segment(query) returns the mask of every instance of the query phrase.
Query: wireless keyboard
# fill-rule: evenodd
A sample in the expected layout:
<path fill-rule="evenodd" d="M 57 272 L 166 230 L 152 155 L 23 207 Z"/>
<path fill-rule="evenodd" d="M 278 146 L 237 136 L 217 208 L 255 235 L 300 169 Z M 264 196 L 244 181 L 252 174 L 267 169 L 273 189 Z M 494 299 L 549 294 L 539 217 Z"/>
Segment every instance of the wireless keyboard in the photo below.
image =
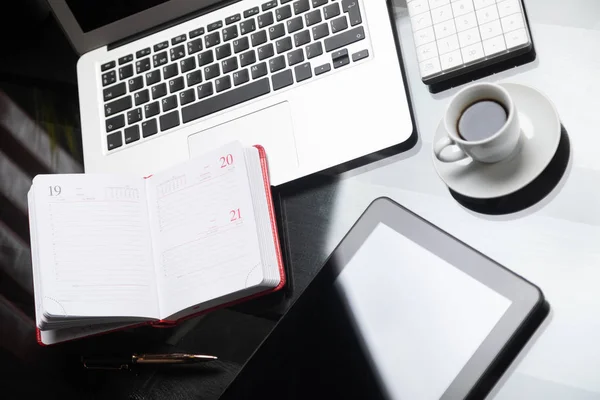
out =
<path fill-rule="evenodd" d="M 407 4 L 411 22 L 422 81 L 426 84 L 433 85 L 521 56 L 534 50 L 522 0 L 408 0 Z"/>

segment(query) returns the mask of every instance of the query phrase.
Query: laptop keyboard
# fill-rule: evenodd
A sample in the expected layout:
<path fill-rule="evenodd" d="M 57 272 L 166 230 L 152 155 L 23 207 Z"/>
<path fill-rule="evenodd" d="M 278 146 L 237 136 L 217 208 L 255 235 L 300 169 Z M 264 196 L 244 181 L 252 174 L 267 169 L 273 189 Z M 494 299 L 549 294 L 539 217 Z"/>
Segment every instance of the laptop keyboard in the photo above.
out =
<path fill-rule="evenodd" d="M 365 40 L 363 18 L 358 0 L 273 0 L 220 20 L 203 26 L 119 58 L 102 64 L 100 70 L 103 92 L 107 145 L 109 151 L 133 144 L 155 135 L 256 98 L 308 81 L 317 76 L 335 71 L 369 57 L 367 40 L 363 50 L 350 54 L 346 46 Z M 324 62 L 323 55 L 330 55 Z"/>

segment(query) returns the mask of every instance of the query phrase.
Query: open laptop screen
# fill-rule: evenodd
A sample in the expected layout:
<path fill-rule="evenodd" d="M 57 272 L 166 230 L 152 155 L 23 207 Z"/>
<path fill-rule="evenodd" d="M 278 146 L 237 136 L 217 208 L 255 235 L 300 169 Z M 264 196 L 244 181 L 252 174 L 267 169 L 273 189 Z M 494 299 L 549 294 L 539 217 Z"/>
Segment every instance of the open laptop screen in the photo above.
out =
<path fill-rule="evenodd" d="M 83 32 L 88 32 L 137 13 L 153 7 L 159 4 L 168 2 L 170 0 L 66 0 L 67 4 L 77 21 Z"/>

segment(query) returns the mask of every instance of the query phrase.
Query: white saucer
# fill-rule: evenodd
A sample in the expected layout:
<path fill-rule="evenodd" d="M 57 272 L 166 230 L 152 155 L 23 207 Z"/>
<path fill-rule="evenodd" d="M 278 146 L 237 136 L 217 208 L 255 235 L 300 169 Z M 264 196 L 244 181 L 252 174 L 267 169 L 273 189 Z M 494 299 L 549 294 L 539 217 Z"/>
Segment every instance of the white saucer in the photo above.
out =
<path fill-rule="evenodd" d="M 522 134 L 519 149 L 508 158 L 500 162 L 492 164 L 485 164 L 468 159 L 451 163 L 440 162 L 433 153 L 434 167 L 440 177 L 450 189 L 462 195 L 477 199 L 489 199 L 505 196 L 520 190 L 538 177 L 547 166 L 557 151 L 561 134 L 561 126 L 558 114 L 552 102 L 544 95 L 531 87 L 518 84 L 504 83 L 500 84 L 512 95 L 518 112 Z M 446 133 L 443 122 L 441 121 L 434 136 L 433 143 L 437 143 Z"/>

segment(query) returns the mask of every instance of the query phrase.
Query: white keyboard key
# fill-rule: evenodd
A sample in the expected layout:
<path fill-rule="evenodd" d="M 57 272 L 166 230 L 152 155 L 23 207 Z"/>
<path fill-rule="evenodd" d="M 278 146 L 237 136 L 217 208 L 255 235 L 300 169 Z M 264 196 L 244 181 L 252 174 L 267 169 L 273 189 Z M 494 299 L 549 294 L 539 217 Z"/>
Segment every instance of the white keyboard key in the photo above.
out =
<path fill-rule="evenodd" d="M 457 0 L 452 3 L 453 12 L 455 18 L 473 11 L 474 10 L 472 0 Z"/>
<path fill-rule="evenodd" d="M 446 70 L 453 68 L 462 64 L 462 59 L 461 55 L 460 50 L 456 50 L 454 51 L 440 56 L 442 68 Z"/>
<path fill-rule="evenodd" d="M 421 62 L 429 59 L 438 56 L 438 50 L 437 46 L 435 42 L 430 42 L 432 43 L 425 44 L 417 48 L 417 53 L 418 61 Z"/>
<path fill-rule="evenodd" d="M 429 11 L 429 5 L 427 0 L 415 0 L 413 1 L 412 1 L 407 4 L 409 13 L 411 16 L 415 16 L 419 14 L 424 12 Z"/>
<path fill-rule="evenodd" d="M 509 49 L 523 45 L 529 42 L 528 36 L 526 30 L 523 28 L 504 34 L 506 44 L 508 49 Z"/>
<path fill-rule="evenodd" d="M 426 77 L 437 73 L 441 71 L 440 63 L 438 58 L 437 57 L 420 63 L 420 67 L 421 75 L 422 77 Z"/>
<path fill-rule="evenodd" d="M 459 32 L 469 29 L 470 29 L 477 26 L 477 19 L 474 12 L 473 12 L 466 14 L 459 17 L 455 18 L 455 22 L 458 33 Z"/>
<path fill-rule="evenodd" d="M 469 46 L 462 48 L 461 51 L 464 63 L 469 63 L 484 57 L 484 53 L 482 45 L 479 41 Z"/>
<path fill-rule="evenodd" d="M 496 3 L 496 0 L 473 0 L 475 9 L 478 10 L 487 7 Z"/>
<path fill-rule="evenodd" d="M 449 20 L 442 23 L 434 25 L 435 35 L 438 40 L 456 33 L 456 28 L 454 22 L 454 20 Z"/>
<path fill-rule="evenodd" d="M 479 28 L 482 40 L 485 40 L 499 35 L 503 33 L 501 25 L 499 20 L 497 20 L 480 26 Z"/>
<path fill-rule="evenodd" d="M 440 23 L 448 20 L 453 18 L 452 10 L 450 4 L 431 10 L 432 19 L 434 24 Z"/>
<path fill-rule="evenodd" d="M 439 50 L 439 54 L 441 55 L 459 49 L 459 45 L 458 36 L 455 34 L 450 36 L 443 39 L 437 41 L 437 46 Z"/>
<path fill-rule="evenodd" d="M 506 50 L 506 47 L 503 34 L 483 41 L 483 44 L 485 55 L 488 56 L 495 54 L 501 51 Z"/>
<path fill-rule="evenodd" d="M 476 27 L 466 31 L 458 33 L 458 37 L 460 42 L 460 47 L 466 47 L 475 43 L 481 41 L 479 31 L 480 30 Z"/>
<path fill-rule="evenodd" d="M 500 18 L 519 12 L 521 12 L 521 9 L 519 0 L 504 0 L 506 1 L 501 1 L 497 3 L 497 6 Z"/>
<path fill-rule="evenodd" d="M 476 13 L 477 15 L 477 19 L 480 25 L 499 19 L 498 11 L 495 4 L 491 6 L 487 7 L 479 10 L 478 9 Z"/>
<path fill-rule="evenodd" d="M 518 29 L 523 28 L 524 24 L 523 17 L 521 13 L 516 13 L 518 14 L 513 14 L 508 16 L 501 19 L 502 28 L 505 33 Z"/>
<path fill-rule="evenodd" d="M 438 7 L 443 6 L 450 3 L 450 0 L 429 0 L 429 6 L 431 10 L 432 10 Z"/>
<path fill-rule="evenodd" d="M 415 44 L 415 46 L 419 47 L 420 46 L 427 43 L 433 42 L 435 41 L 435 37 L 433 27 L 430 27 L 423 29 L 413 33 Z"/>
<path fill-rule="evenodd" d="M 431 16 L 429 12 L 425 12 L 427 13 L 422 13 L 411 18 L 411 24 L 414 32 L 423 29 L 432 25 L 432 21 Z"/>

